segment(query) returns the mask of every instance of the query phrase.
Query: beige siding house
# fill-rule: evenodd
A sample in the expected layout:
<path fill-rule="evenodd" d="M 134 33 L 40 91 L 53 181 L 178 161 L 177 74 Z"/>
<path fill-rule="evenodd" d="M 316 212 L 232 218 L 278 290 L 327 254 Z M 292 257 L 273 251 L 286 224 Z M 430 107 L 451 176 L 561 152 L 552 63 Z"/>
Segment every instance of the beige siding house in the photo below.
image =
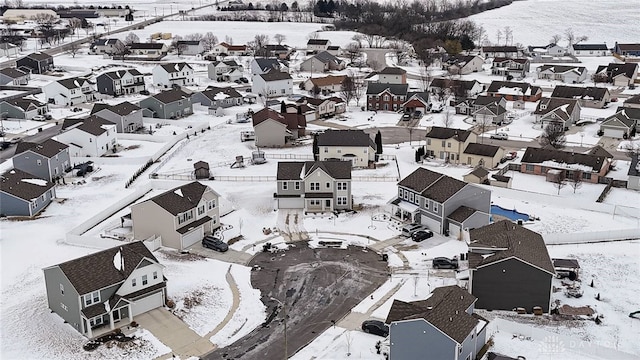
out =
<path fill-rule="evenodd" d="M 480 165 L 489 168 L 493 168 L 498 166 L 505 153 L 504 148 L 492 145 L 475 143 L 469 143 L 465 149 L 462 158 L 462 163 L 472 166 L 476 166 Z"/>
<path fill-rule="evenodd" d="M 477 135 L 468 130 L 439 127 L 433 126 L 426 136 L 427 143 L 426 150 L 426 154 L 433 157 L 453 163 L 465 163 L 465 160 L 461 160 L 464 151 L 470 143 L 475 143 L 477 139 Z"/>
<path fill-rule="evenodd" d="M 369 135 L 360 130 L 328 130 L 318 136 L 318 160 L 334 160 L 351 161 L 353 168 L 359 168 L 367 167 L 375 161 L 376 145 Z"/>
<path fill-rule="evenodd" d="M 258 147 L 283 147 L 286 143 L 286 139 L 291 136 L 291 132 L 287 130 L 287 125 L 272 119 L 267 119 L 254 126 L 255 138 L 255 145 Z"/>
<path fill-rule="evenodd" d="M 187 248 L 202 240 L 205 234 L 209 234 L 219 228 L 219 195 L 209 187 L 198 182 L 192 182 L 156 196 L 150 199 L 131 206 L 131 214 L 135 239 L 143 240 L 153 237 L 160 237 L 164 246 L 180 250 Z"/>

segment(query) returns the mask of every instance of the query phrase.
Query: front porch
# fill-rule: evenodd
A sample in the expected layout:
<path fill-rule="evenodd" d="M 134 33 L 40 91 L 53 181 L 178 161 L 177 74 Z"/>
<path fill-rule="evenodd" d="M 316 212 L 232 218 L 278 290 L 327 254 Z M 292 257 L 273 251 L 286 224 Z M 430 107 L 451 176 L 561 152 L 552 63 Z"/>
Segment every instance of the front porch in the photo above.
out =
<path fill-rule="evenodd" d="M 403 200 L 399 198 L 396 198 L 388 203 L 391 207 L 391 218 L 399 221 L 403 223 L 408 222 L 415 223 L 420 221 L 419 207 L 416 205 Z"/>
<path fill-rule="evenodd" d="M 87 338 L 92 339 L 110 332 L 118 328 L 128 325 L 133 322 L 132 309 L 131 303 L 125 299 L 120 298 L 116 305 L 122 306 L 107 311 L 108 307 L 105 303 L 100 303 L 86 308 L 81 311 L 81 324 L 83 333 Z"/>

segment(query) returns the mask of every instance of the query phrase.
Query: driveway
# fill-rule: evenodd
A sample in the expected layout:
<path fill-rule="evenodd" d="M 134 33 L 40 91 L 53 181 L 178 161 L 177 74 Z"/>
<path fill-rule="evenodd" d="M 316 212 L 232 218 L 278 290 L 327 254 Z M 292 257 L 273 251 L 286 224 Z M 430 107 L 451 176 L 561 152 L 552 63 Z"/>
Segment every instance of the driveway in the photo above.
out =
<path fill-rule="evenodd" d="M 158 308 L 151 311 L 138 315 L 134 319 L 141 327 L 149 331 L 164 344 L 173 350 L 173 354 L 184 358 L 195 356 L 208 352 L 214 349 L 214 345 L 206 338 L 202 338 L 187 326 L 184 322 L 167 310 L 163 308 Z M 167 354 L 162 358 L 171 358 L 172 354 Z"/>

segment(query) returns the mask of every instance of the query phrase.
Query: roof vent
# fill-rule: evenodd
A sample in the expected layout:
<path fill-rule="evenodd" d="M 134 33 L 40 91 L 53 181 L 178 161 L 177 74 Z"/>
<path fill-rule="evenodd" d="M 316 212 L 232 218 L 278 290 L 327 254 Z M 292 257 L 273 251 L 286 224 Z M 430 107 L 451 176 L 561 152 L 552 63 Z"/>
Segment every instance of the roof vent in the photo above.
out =
<path fill-rule="evenodd" d="M 434 308 L 431 306 L 427 306 L 427 310 L 431 310 Z"/>
<path fill-rule="evenodd" d="M 459 313 L 459 311 L 457 310 L 455 312 L 457 316 Z"/>
<path fill-rule="evenodd" d="M 452 322 L 453 320 L 452 316 L 451 318 L 450 316 L 449 321 Z"/>

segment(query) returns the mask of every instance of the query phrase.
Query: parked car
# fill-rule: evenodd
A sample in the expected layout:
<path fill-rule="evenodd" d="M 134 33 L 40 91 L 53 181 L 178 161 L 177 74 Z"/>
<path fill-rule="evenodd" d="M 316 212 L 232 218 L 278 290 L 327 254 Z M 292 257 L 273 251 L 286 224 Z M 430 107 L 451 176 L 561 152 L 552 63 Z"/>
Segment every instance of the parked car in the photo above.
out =
<path fill-rule="evenodd" d="M 421 111 L 415 111 L 413 114 L 414 119 L 420 119 L 422 116 L 423 115 Z"/>
<path fill-rule="evenodd" d="M 141 90 L 140 93 L 142 95 L 150 95 L 150 92 L 147 90 Z"/>
<path fill-rule="evenodd" d="M 517 152 L 510 152 L 506 154 L 504 158 L 507 160 L 513 160 L 517 158 L 518 157 Z"/>
<path fill-rule="evenodd" d="M 411 120 L 411 114 L 407 113 L 406 113 L 402 115 L 402 121 L 407 121 Z"/>
<path fill-rule="evenodd" d="M 36 115 L 31 119 L 34 121 L 46 121 L 46 120 L 45 116 L 41 115 Z"/>
<path fill-rule="evenodd" d="M 52 120 L 52 115 L 48 114 L 45 114 L 44 116 L 46 120 Z"/>
<path fill-rule="evenodd" d="M 431 112 L 434 113 L 439 113 L 443 111 L 444 109 L 444 104 L 440 103 L 436 103 L 438 104 L 433 104 L 431 108 Z"/>
<path fill-rule="evenodd" d="M 506 140 L 508 140 L 508 134 L 503 132 L 497 132 L 499 133 L 491 134 L 490 137 L 491 139 Z"/>
<path fill-rule="evenodd" d="M 430 230 L 427 229 L 423 230 L 418 230 L 414 232 L 411 236 L 412 240 L 416 242 L 420 242 L 434 236 L 433 232 Z"/>
<path fill-rule="evenodd" d="M 362 323 L 362 329 L 364 332 L 385 337 L 389 336 L 389 327 L 381 321 L 377 320 L 367 320 Z"/>
<path fill-rule="evenodd" d="M 245 84 L 249 82 L 247 78 L 243 77 L 239 78 L 239 79 L 242 83 L 246 83 Z"/>
<path fill-rule="evenodd" d="M 456 259 L 451 259 L 444 257 L 437 257 L 432 260 L 432 267 L 435 269 L 458 269 L 459 265 L 458 264 L 458 260 Z"/>
<path fill-rule="evenodd" d="M 225 243 L 217 237 L 216 237 L 212 235 L 208 235 L 203 238 L 202 242 L 202 246 L 206 248 L 220 252 L 224 252 L 228 251 L 228 244 Z"/>
<path fill-rule="evenodd" d="M 417 223 L 412 223 L 404 226 L 401 230 L 402 235 L 407 237 L 411 237 L 413 233 L 419 230 L 427 230 L 429 229 L 425 226 L 421 224 Z"/>

